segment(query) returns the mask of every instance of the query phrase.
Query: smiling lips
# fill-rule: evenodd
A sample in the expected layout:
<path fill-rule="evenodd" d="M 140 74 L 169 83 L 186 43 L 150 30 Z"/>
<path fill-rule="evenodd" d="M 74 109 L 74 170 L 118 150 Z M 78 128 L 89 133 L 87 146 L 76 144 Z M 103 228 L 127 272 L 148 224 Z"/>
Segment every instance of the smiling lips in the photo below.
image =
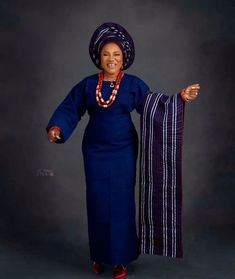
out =
<path fill-rule="evenodd" d="M 117 67 L 116 66 L 116 64 L 112 63 L 108 63 L 107 66 L 112 69 L 113 68 Z"/>

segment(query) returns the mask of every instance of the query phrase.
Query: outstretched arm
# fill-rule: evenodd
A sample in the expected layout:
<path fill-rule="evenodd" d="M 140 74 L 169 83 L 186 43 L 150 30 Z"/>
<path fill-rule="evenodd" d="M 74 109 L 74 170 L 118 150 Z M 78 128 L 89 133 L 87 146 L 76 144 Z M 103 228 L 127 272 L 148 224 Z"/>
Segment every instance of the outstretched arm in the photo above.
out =
<path fill-rule="evenodd" d="M 72 88 L 71 90 L 54 112 L 46 128 L 48 134 L 48 138 L 50 142 L 60 143 L 64 143 L 70 136 L 86 110 L 85 92 L 85 87 L 86 83 L 84 79 Z"/>

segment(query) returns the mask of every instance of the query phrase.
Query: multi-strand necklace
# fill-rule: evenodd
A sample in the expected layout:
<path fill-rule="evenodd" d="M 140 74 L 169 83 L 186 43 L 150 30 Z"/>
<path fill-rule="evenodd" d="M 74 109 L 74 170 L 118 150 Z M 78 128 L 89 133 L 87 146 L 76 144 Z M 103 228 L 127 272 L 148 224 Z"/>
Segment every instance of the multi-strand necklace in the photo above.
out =
<path fill-rule="evenodd" d="M 110 107 L 113 103 L 116 97 L 120 84 L 122 78 L 124 74 L 122 71 L 119 71 L 118 75 L 117 76 L 115 85 L 110 96 L 108 100 L 106 101 L 103 99 L 101 91 L 102 91 L 102 88 L 104 77 L 103 71 L 99 73 L 99 78 L 98 83 L 96 89 L 96 100 L 99 106 L 103 107 L 104 108 Z M 113 83 L 112 84 L 113 86 Z"/>

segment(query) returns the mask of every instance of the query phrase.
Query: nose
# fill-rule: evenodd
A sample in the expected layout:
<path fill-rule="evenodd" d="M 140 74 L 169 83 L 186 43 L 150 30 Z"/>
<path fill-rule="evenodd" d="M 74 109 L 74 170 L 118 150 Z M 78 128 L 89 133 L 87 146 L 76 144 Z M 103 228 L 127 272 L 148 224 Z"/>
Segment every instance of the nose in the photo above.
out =
<path fill-rule="evenodd" d="M 109 56 L 109 61 L 112 62 L 115 60 L 114 56 L 110 55 L 112 56 Z"/>

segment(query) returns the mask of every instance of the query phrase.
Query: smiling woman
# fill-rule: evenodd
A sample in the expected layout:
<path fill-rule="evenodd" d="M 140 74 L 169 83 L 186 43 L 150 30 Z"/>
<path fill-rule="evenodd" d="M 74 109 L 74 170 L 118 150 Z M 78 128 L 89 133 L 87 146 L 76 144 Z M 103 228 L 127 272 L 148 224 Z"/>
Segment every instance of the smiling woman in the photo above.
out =
<path fill-rule="evenodd" d="M 104 74 L 104 80 L 115 81 L 119 72 L 122 68 L 123 62 L 123 58 L 122 51 L 118 45 L 114 43 L 108 43 L 104 45 L 101 51 L 101 56 L 100 58 L 101 62 L 101 66 L 103 70 Z"/>
<path fill-rule="evenodd" d="M 181 108 L 185 97 L 195 99 L 199 86 L 193 89 L 187 88 L 170 100 L 167 96 L 150 93 L 148 85 L 138 77 L 124 72 L 133 63 L 135 55 L 134 43 L 128 32 L 121 25 L 114 23 L 104 23 L 96 29 L 90 41 L 89 50 L 92 61 L 102 72 L 87 77 L 75 85 L 53 114 L 46 128 L 49 141 L 57 143 L 63 143 L 69 138 L 82 116 L 87 110 L 90 118 L 83 137 L 82 147 L 86 180 L 86 194 L 90 257 L 93 263 L 92 268 L 93 272 L 100 273 L 104 270 L 104 264 L 114 265 L 113 274 L 115 279 L 127 276 L 127 264 L 138 258 L 141 251 L 167 255 L 180 256 L 181 252 L 175 253 L 172 248 L 165 245 L 167 243 L 174 243 L 170 240 L 166 242 L 168 236 L 164 235 L 164 245 L 162 245 L 162 232 L 154 235 L 151 227 L 151 235 L 161 242 L 156 248 L 151 237 L 151 245 L 140 245 L 140 241 L 137 235 L 135 216 L 136 212 L 135 203 L 136 164 L 138 153 L 138 136 L 131 118 L 131 112 L 135 109 L 138 113 L 143 114 L 143 102 L 147 99 L 156 108 L 159 101 L 163 104 L 163 111 L 173 99 L 174 111 L 177 111 L 177 105 Z M 181 130 L 174 124 L 171 129 L 165 129 L 173 132 Z M 162 129 L 167 125 L 163 116 L 164 122 L 157 134 L 163 133 Z M 174 238 L 180 239 L 170 222 L 171 230 L 175 233 Z M 147 231 L 145 227 L 143 241 L 148 239 Z M 152 111 L 146 114 L 146 119 L 151 116 L 149 123 L 152 119 Z M 169 156 L 172 152 L 166 152 L 166 159 L 172 161 Z M 159 118 L 162 114 L 162 109 L 158 113 Z M 160 168 L 159 174 L 165 173 Z M 169 138 L 176 139 L 175 134 Z M 168 137 L 164 130 L 164 138 Z M 167 220 L 163 219 L 164 226 Z M 157 227 L 162 228 L 162 223 Z M 164 233 L 168 230 L 164 227 Z M 146 131 L 146 136 L 150 134 Z M 177 212 L 173 213 L 178 216 Z"/>

